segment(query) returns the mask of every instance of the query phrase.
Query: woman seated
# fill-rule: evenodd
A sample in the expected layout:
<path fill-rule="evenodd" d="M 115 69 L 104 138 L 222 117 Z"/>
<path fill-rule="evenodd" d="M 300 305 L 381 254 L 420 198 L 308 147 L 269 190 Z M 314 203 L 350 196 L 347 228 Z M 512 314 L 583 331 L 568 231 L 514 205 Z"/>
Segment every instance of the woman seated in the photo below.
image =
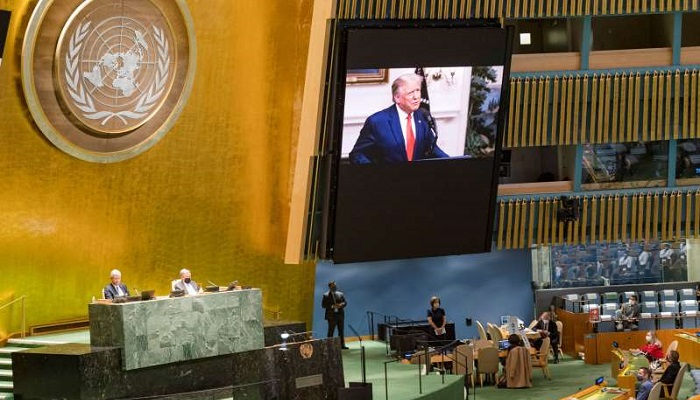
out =
<path fill-rule="evenodd" d="M 660 340 L 656 337 L 655 332 L 649 330 L 645 338 L 646 342 L 643 346 L 638 349 L 632 349 L 633 352 L 638 352 L 644 354 L 650 362 L 659 360 L 664 358 L 665 354 L 664 355 L 662 344 Z"/>
<path fill-rule="evenodd" d="M 503 375 L 499 378 L 499 387 L 518 388 L 532 387 L 531 379 L 532 367 L 529 352 L 527 348 L 523 347 L 520 336 L 516 334 L 511 334 L 508 339 L 509 345 L 508 352 L 505 361 L 505 367 Z"/>

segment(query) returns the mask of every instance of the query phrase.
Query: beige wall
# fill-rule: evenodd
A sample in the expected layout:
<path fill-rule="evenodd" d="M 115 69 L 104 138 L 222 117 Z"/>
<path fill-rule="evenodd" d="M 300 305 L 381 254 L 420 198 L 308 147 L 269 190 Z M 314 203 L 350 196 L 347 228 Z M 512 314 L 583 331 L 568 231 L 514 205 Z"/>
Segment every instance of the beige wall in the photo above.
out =
<path fill-rule="evenodd" d="M 196 81 L 189 101 L 176 125 L 156 146 L 136 158 L 113 164 L 95 164 L 75 159 L 51 145 L 33 123 L 21 92 L 19 55 L 24 28 L 35 1 L 0 0 L 0 7 L 14 11 L 3 63 L 0 69 L 0 305 L 27 294 L 28 326 L 87 316 L 87 301 L 99 295 L 112 267 L 122 269 L 125 284 L 141 289 L 155 288 L 158 294 L 166 294 L 180 267 L 190 267 L 194 280 L 224 285 L 233 279 L 263 289 L 265 308 L 283 311 L 282 318 L 311 321 L 314 265 L 284 265 L 282 261 L 289 213 L 289 198 L 311 20 L 312 0 L 290 1 L 216 0 L 188 0 L 196 31 L 198 52 Z M 0 311 L 0 332 L 18 330 L 18 308 Z"/>

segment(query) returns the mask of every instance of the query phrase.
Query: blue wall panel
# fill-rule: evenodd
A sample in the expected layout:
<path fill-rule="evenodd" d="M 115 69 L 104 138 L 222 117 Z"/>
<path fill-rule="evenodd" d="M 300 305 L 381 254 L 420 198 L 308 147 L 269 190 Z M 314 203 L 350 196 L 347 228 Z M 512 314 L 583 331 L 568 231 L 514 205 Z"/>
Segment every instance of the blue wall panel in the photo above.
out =
<path fill-rule="evenodd" d="M 348 303 L 346 311 L 346 338 L 353 335 L 347 325 L 352 325 L 362 336 L 369 333 L 367 311 L 396 316 L 406 319 L 424 320 L 430 297 L 437 294 L 440 298 L 450 321 L 454 321 L 458 339 L 478 336 L 475 323 L 470 327 L 466 327 L 465 318 L 482 321 L 499 322 L 501 315 L 517 315 L 527 323 L 534 317 L 533 292 L 531 286 L 531 258 L 529 250 L 509 250 L 482 254 L 335 265 L 330 262 L 318 262 L 316 270 L 315 305 L 313 327 L 314 337 L 325 337 L 326 331 L 323 310 L 320 305 L 323 292 L 327 290 L 327 281 L 336 280 L 339 289 L 345 293 Z"/>

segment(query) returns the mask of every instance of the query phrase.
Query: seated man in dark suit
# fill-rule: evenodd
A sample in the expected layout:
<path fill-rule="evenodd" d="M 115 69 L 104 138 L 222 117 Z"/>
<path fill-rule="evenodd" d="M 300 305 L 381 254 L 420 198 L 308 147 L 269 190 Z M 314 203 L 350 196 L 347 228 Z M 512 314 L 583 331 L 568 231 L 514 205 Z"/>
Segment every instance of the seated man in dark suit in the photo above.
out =
<path fill-rule="evenodd" d="M 623 304 L 620 310 L 616 311 L 616 321 L 617 319 L 616 329 L 620 331 L 625 329 L 636 330 L 638 329 L 638 321 L 640 317 L 640 307 L 637 296 L 633 294 L 629 297 L 628 303 Z"/>
<path fill-rule="evenodd" d="M 120 297 L 129 296 L 129 292 L 126 285 L 121 283 L 121 271 L 115 269 L 110 272 L 111 283 L 105 286 L 103 290 L 104 298 L 107 299 L 113 299 L 116 297 Z"/>
<path fill-rule="evenodd" d="M 350 154 L 350 161 L 354 164 L 383 163 L 401 162 L 435 158 L 445 158 L 450 157 L 436 145 L 436 138 L 422 110 L 418 110 L 421 104 L 421 86 L 423 78 L 415 74 L 406 74 L 397 78 L 392 85 L 393 105 L 368 117 Z"/>
<path fill-rule="evenodd" d="M 659 379 L 659 382 L 663 383 L 666 387 L 667 393 L 671 393 L 676 378 L 680 370 L 681 366 L 679 362 L 679 354 L 676 350 L 671 350 L 667 356 L 666 360 L 668 364 L 662 375 Z"/>
<path fill-rule="evenodd" d="M 549 337 L 552 350 L 554 354 L 554 363 L 559 363 L 558 356 L 559 333 L 558 328 L 555 322 L 551 320 L 550 312 L 546 311 L 541 314 L 541 315 L 537 323 L 532 329 L 540 334 L 540 338 L 535 340 L 533 344 L 535 348 L 540 349 L 544 338 Z"/>
<path fill-rule="evenodd" d="M 184 268 L 180 271 L 180 280 L 174 285 L 173 289 L 176 290 L 183 291 L 187 295 L 196 295 L 202 291 L 198 284 L 193 280 L 191 278 L 191 273 L 188 269 Z"/>

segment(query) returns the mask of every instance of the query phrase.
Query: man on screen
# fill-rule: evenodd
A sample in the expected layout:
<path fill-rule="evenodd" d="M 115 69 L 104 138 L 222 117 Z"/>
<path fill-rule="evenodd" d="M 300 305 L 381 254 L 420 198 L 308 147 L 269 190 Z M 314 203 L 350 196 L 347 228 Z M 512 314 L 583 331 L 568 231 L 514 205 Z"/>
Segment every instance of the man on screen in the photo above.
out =
<path fill-rule="evenodd" d="M 350 153 L 350 161 L 354 164 L 383 163 L 401 162 L 435 158 L 449 158 L 437 145 L 435 135 L 431 130 L 424 114 L 419 108 L 421 104 L 421 89 L 422 77 L 415 74 L 406 74 L 398 77 L 392 84 L 392 94 L 394 105 L 376 113 L 367 118 L 353 149 Z"/>

